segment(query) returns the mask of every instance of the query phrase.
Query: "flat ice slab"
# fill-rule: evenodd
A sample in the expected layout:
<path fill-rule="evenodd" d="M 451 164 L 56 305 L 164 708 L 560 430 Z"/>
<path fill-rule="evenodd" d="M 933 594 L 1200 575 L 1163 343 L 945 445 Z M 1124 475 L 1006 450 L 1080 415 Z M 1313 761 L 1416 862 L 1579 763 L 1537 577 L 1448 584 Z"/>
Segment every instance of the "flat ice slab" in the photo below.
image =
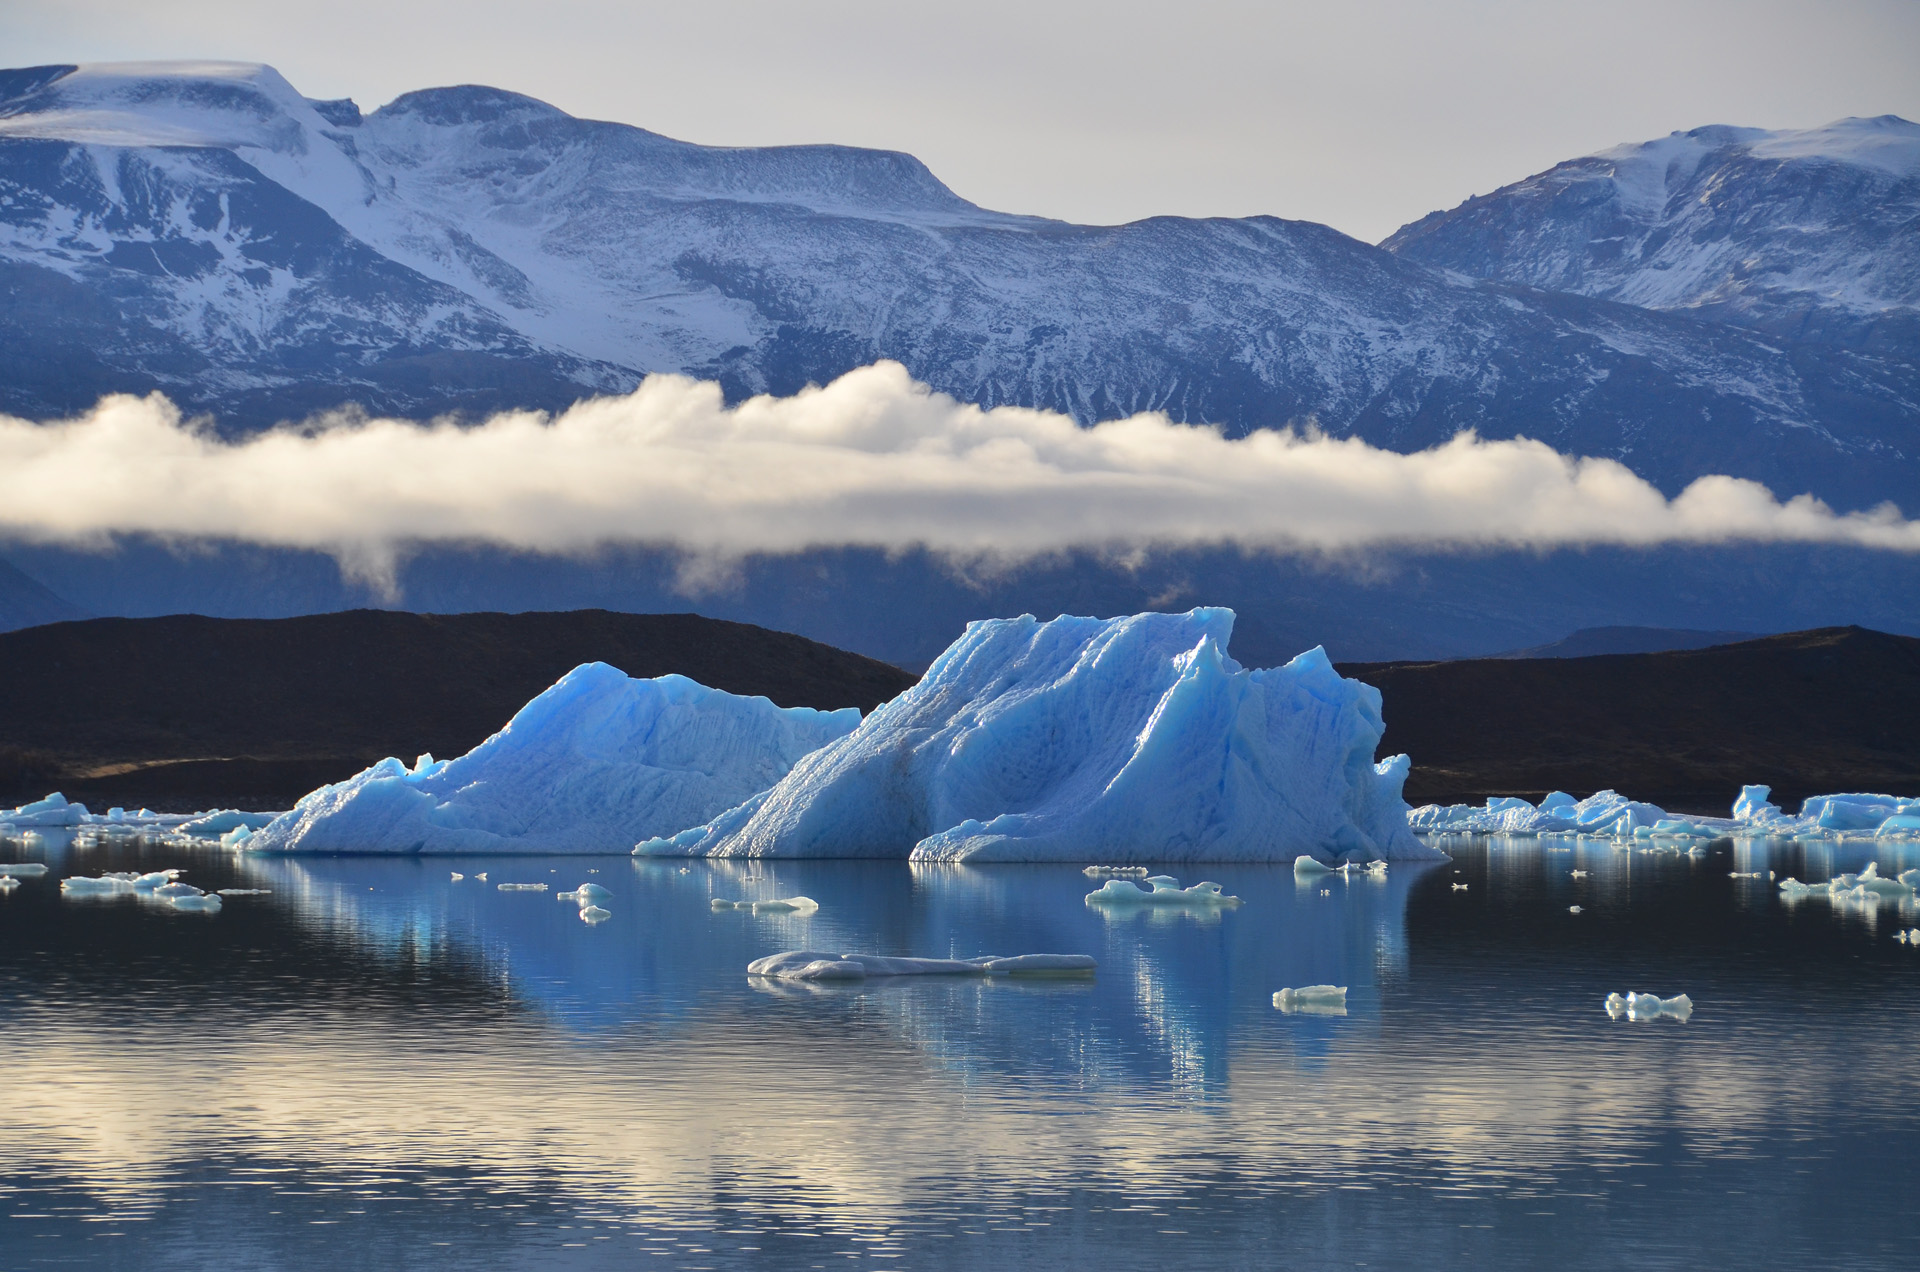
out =
<path fill-rule="evenodd" d="M 581 665 L 526 705 L 502 730 L 462 757 L 442 762 L 425 755 L 411 768 L 391 757 L 340 784 L 316 790 L 264 828 L 236 840 L 247 851 L 295 853 L 557 853 L 626 850 L 639 837 L 676 831 L 701 822 L 778 782 L 802 756 L 851 732 L 860 722 L 859 710 L 781 709 L 765 698 L 731 695 L 677 675 L 637 680 L 602 662 Z"/>
<path fill-rule="evenodd" d="M 1326 1014 L 1346 1015 L 1347 987 L 1323 984 L 1280 990 L 1272 995 L 1272 1006 L 1285 1013 Z"/>
<path fill-rule="evenodd" d="M 644 856 L 903 857 L 926 861 L 1140 861 L 1286 860 L 1305 850 L 1330 860 L 1443 857 L 1409 833 L 1402 791 L 1408 760 L 1373 761 L 1383 731 L 1377 690 L 1337 675 L 1322 649 L 1313 649 L 1280 668 L 1248 671 L 1225 654 L 1235 616 L 1228 609 L 1197 609 L 1184 614 L 1146 614 L 1108 620 L 1066 617 L 1043 623 L 1032 617 L 974 622 L 915 686 L 874 712 L 856 731 L 803 760 L 775 787 L 693 830 L 640 843 Z"/>
<path fill-rule="evenodd" d="M 1233 907 L 1242 903 L 1239 897 L 1224 894 L 1220 884 L 1205 880 L 1183 889 L 1172 876 L 1152 876 L 1145 881 L 1149 886 L 1146 890 L 1126 879 L 1111 879 L 1099 889 L 1086 895 L 1085 902 L 1090 905 L 1137 906 L 1167 906 L 1205 908 Z"/>
<path fill-rule="evenodd" d="M 1631 993 L 1623 995 L 1610 992 L 1603 1004 L 1610 1017 L 1618 1019 L 1623 1016 L 1636 1021 L 1649 1020 L 1664 1016 L 1684 1021 L 1690 1017 L 1694 1005 L 1685 993 L 1664 999 L 1654 995 Z"/>
<path fill-rule="evenodd" d="M 824 953 L 813 951 L 790 951 L 761 958 L 748 965 L 747 975 L 777 979 L 810 981 L 863 979 L 870 976 L 945 975 L 974 976 L 1009 975 L 1088 976 L 1096 971 L 1096 960 L 1086 955 L 1035 954 L 1006 957 L 989 956 L 971 959 L 939 959 Z"/>

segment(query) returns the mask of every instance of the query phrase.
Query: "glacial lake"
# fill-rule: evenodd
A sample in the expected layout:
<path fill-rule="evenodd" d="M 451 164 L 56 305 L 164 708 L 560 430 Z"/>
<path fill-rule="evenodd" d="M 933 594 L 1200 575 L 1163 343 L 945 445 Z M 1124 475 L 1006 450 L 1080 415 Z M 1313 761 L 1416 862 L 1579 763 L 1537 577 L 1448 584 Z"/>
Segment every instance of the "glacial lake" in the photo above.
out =
<path fill-rule="evenodd" d="M 132 843 L 77 848 L 50 836 L 0 844 L 0 861 L 43 860 L 53 868 L 0 898 L 0 1266 L 107 1268 L 1126 1269 L 1916 1267 L 1920 1253 L 1920 951 L 1891 937 L 1920 921 L 1911 903 L 1867 909 L 1782 900 L 1766 873 L 1817 880 L 1877 858 L 1871 847 L 1716 842 L 1695 857 L 1531 840 L 1444 839 L 1452 864 L 1392 866 L 1384 878 L 1297 880 L 1288 867 L 1219 865 L 1168 872 L 1221 883 L 1245 903 L 1226 912 L 1100 911 L 1082 902 L 1095 883 L 1070 866 L 918 867 L 898 862 L 689 863 L 625 858 L 260 858 Z M 750 959 L 793 948 L 920 956 L 1088 952 L 1100 961 L 1092 981 L 906 978 L 828 985 L 750 983 Z M 175 866 L 200 888 L 267 888 L 205 916 L 138 899 L 62 899 L 58 876 Z M 1611 1019 L 1601 1001 L 1630 990 L 1691 996 L 1691 1019 Z M 1283 1013 L 1271 1004 L 1278 988 L 1348 985 L 1346 1015 Z M 821 903 L 811 916 L 712 912 L 709 901 L 801 895 Z M 589 880 L 611 889 L 610 920 L 590 926 L 554 894 Z M 1920 864 L 1920 845 L 1878 849 L 1883 874 Z M 547 892 L 499 892 L 498 882 L 548 882 Z"/>

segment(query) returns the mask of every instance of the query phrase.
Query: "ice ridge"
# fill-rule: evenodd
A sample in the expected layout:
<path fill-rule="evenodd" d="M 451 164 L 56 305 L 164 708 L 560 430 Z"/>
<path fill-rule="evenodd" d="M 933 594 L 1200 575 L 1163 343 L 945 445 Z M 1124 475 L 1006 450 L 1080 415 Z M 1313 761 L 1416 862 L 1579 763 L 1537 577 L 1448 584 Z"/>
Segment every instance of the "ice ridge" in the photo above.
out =
<path fill-rule="evenodd" d="M 1114 619 L 1022 617 L 974 622 L 915 686 L 875 711 L 858 729 L 801 761 L 774 787 L 694 829 L 640 843 L 640 856 L 903 857 L 926 861 L 1156 861 L 1285 860 L 1304 850 L 1330 860 L 1439 857 L 1409 833 L 1402 791 L 1408 759 L 1372 760 L 1383 731 L 1378 690 L 1340 677 L 1318 647 L 1277 668 L 1247 671 L 1225 653 L 1235 618 L 1231 610 L 1204 607 L 1181 614 L 1149 613 Z"/>
<path fill-rule="evenodd" d="M 670 833 L 701 822 L 776 783 L 802 756 L 854 730 L 860 711 L 782 708 L 764 698 L 735 696 L 677 675 L 637 680 L 603 662 L 579 666 L 522 708 L 505 727 L 465 755 L 447 762 L 424 756 L 411 768 L 392 757 L 339 784 L 314 791 L 258 832 L 228 840 L 250 851 L 293 853 L 559 853 L 624 850 L 639 835 Z"/>

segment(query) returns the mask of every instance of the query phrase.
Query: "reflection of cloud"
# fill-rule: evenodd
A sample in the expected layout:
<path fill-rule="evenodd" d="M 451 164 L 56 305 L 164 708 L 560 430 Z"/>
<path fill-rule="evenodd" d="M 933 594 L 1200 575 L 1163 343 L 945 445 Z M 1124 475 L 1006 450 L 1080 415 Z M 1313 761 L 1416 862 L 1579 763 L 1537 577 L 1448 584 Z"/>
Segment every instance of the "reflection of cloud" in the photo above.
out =
<path fill-rule="evenodd" d="M 581 403 L 551 419 L 533 412 L 504 413 L 472 428 L 391 420 L 333 420 L 228 444 L 185 422 L 164 398 L 111 397 L 77 419 L 43 426 L 0 416 L 0 534 L 46 542 L 98 542 L 117 534 L 237 540 L 330 551 L 354 574 L 387 582 L 407 544 L 462 541 L 565 554 L 616 542 L 677 545 L 698 562 L 835 545 L 929 548 L 948 556 L 1017 559 L 1076 547 L 1113 550 L 1222 543 L 1258 549 L 1335 550 L 1390 543 L 1520 546 L 1801 541 L 1920 551 L 1920 527 L 1891 509 L 1840 516 L 1805 495 L 1783 503 L 1752 481 L 1703 476 L 1671 501 L 1614 460 L 1568 458 L 1533 440 L 1486 442 L 1468 435 L 1410 456 L 1355 441 L 1266 431 L 1238 440 L 1148 414 L 1081 429 L 1065 416 L 1021 408 L 970 407 L 913 382 L 897 363 L 881 363 L 786 399 L 760 397 L 728 409 L 716 384 L 655 375 L 630 395 Z"/>

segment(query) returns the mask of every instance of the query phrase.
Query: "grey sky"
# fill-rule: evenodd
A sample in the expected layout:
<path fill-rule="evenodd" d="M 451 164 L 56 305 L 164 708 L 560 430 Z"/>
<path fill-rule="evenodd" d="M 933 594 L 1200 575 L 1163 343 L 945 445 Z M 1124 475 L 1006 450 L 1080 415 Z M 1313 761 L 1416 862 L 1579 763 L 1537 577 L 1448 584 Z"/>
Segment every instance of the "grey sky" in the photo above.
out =
<path fill-rule="evenodd" d="M 1273 214 L 1322 222 L 1375 241 L 1405 221 L 1583 153 L 1709 123 L 1805 128 L 1847 115 L 1897 114 L 1920 120 L 1920 4 L 1910 0 L 1592 0 L 1467 0 L 1446 4 L 1401 0 L 1183 0 L 966 0 L 962 2 L 726 0 L 665 4 L 642 0 L 338 0 L 290 7 L 249 0 L 0 0 L 0 64 L 191 57 L 269 61 L 310 97 L 352 96 L 368 110 L 411 88 L 478 82 L 532 94 L 579 115 L 619 120 L 696 142 L 743 145 L 827 141 L 910 150 L 962 195 L 993 208 L 1102 224 L 1145 216 Z"/>

